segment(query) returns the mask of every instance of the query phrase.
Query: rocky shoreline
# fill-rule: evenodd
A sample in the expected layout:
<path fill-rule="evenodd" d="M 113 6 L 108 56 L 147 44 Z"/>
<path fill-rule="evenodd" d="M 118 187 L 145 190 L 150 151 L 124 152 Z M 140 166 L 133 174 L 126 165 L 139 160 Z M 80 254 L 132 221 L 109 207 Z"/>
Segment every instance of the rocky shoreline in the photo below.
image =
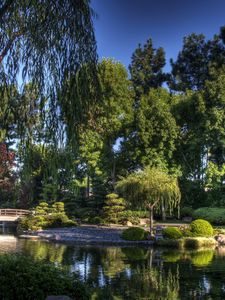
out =
<path fill-rule="evenodd" d="M 95 245 L 142 245 L 144 246 L 153 245 L 153 241 L 128 241 L 121 238 L 122 231 L 128 227 L 109 227 L 105 226 L 85 225 L 80 226 L 67 228 L 51 229 L 38 231 L 34 232 L 25 232 L 19 236 L 20 238 L 39 239 L 57 242 L 70 243 L 76 244 Z"/>

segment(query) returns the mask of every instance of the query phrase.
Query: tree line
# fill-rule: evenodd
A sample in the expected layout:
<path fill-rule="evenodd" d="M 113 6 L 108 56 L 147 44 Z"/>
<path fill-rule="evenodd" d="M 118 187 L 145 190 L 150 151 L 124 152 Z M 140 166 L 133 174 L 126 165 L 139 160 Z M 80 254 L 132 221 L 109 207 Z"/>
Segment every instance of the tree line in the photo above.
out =
<path fill-rule="evenodd" d="M 52 43 L 60 42 L 56 49 L 50 44 L 35 44 L 45 28 L 40 27 L 40 33 L 26 27 L 22 30 L 21 39 L 10 49 L 5 63 L 8 68 L 0 70 L 3 79 L 5 72 L 14 79 L 8 82 L 1 80 L 1 102 L 0 121 L 1 125 L 0 170 L 0 179 L 1 205 L 28 207 L 38 204 L 41 199 L 47 202 L 60 200 L 64 202 L 69 209 L 75 210 L 81 207 L 90 207 L 98 211 L 103 206 L 106 195 L 116 191 L 116 184 L 119 179 L 146 167 L 157 167 L 172 175 L 178 176 L 181 193 L 181 205 L 197 208 L 203 206 L 223 206 L 225 201 L 224 190 L 225 168 L 225 109 L 225 26 L 211 39 L 207 40 L 203 34 L 192 34 L 184 38 L 182 48 L 179 52 L 176 60 L 171 60 L 171 73 L 165 73 L 165 50 L 161 47 L 156 49 L 151 38 L 135 49 L 128 69 L 119 62 L 109 58 L 96 62 L 95 45 L 91 25 L 88 21 L 82 25 L 87 27 L 89 48 L 84 50 L 77 40 L 77 48 L 86 53 L 86 57 L 76 56 L 77 61 L 66 48 L 62 36 L 58 35 Z M 19 90 L 15 75 L 18 69 L 9 68 L 15 55 L 23 57 L 23 49 L 27 55 L 34 51 L 39 57 L 24 57 L 24 77 L 29 76 L 29 81 Z M 52 64 L 47 69 L 52 76 L 47 83 L 37 81 L 47 77 L 43 75 L 45 60 Z M 23 24 L 24 20 L 21 16 L 34 10 L 39 10 L 34 1 L 27 13 L 21 3 L 19 24 Z M 53 58 L 56 54 L 65 58 L 66 54 L 71 55 L 67 57 L 62 68 Z M 66 13 L 73 3 L 67 0 L 63 5 L 59 0 L 58 5 L 62 5 Z M 14 30 L 15 23 L 10 23 L 7 29 L 9 38 Z M 82 13 L 86 14 L 88 19 L 91 12 L 85 7 L 81 6 Z M 73 43 L 73 32 L 67 31 L 69 39 Z M 37 65 L 28 64 L 29 59 L 36 60 Z M 13 9 L 4 14 L 7 21 Z M 57 67 L 62 70 L 63 74 L 55 74 Z M 47 9 L 47 1 L 42 12 L 44 17 Z M 1 43 L 7 47 L 7 36 Z M 76 68 L 69 70 L 71 60 Z M 30 19 L 29 23 L 34 24 L 38 20 Z M 76 22 L 70 17 L 67 22 Z M 85 32 L 79 28 L 81 36 Z M 69 30 L 67 25 L 63 30 Z M 55 27 L 56 32 L 62 32 Z M 32 45 L 38 48 L 28 48 Z M 61 17 L 66 18 L 63 12 Z"/>

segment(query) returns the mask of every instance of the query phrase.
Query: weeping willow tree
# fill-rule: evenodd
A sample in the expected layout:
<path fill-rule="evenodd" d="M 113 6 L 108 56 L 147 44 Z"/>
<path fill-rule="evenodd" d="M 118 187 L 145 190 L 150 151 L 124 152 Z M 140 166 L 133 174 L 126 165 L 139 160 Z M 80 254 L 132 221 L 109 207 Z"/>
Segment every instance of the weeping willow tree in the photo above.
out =
<path fill-rule="evenodd" d="M 174 176 L 168 174 L 157 168 L 151 168 L 147 167 L 142 171 L 130 174 L 127 178 L 123 178 L 117 185 L 117 189 L 122 193 L 127 201 L 135 207 L 149 209 L 150 215 L 150 234 L 153 235 L 153 212 L 154 208 L 160 207 L 161 205 L 166 203 L 170 211 L 175 208 L 179 206 L 181 196 L 177 180 Z"/>
<path fill-rule="evenodd" d="M 94 101 L 97 83 L 96 68 L 97 57 L 96 50 L 96 43 L 93 28 L 92 18 L 95 14 L 90 7 L 90 0 L 57 0 L 53 1 L 45 0 L 22 0 L 18 1 L 6 0 L 0 3 L 0 85 L 2 93 L 11 95 L 11 90 L 18 87 L 21 93 L 28 82 L 35 90 L 37 96 L 33 104 L 40 112 L 43 131 L 47 129 L 53 141 L 57 143 L 66 139 L 70 142 L 76 138 L 75 134 L 79 123 L 84 121 L 88 116 L 91 101 Z M 8 117 L 0 113 L 0 122 L 1 128 L 7 128 Z M 2 131 L 0 137 L 4 139 L 5 131 Z M 24 136 L 24 129 L 20 131 L 22 139 Z M 4 103 L 4 110 L 7 110 L 6 103 Z M 32 137 L 32 132 L 28 135 Z M 29 137 L 26 136 L 26 142 Z"/>

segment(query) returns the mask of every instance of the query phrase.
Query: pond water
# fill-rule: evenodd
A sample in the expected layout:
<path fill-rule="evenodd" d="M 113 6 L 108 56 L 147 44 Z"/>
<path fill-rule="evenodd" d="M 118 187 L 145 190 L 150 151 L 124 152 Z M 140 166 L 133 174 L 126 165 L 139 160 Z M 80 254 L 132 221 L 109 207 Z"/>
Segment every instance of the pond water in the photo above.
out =
<path fill-rule="evenodd" d="M 67 269 L 78 273 L 82 280 L 86 282 L 91 289 L 92 293 L 92 300 L 98 299 L 111 300 L 120 300 L 124 299 L 133 300 L 139 300 L 166 299 L 170 300 L 185 299 L 225 299 L 225 248 L 220 248 L 216 250 L 186 251 L 178 251 L 155 248 L 111 247 L 74 246 L 47 242 L 18 239 L 13 234 L 8 234 L 0 235 L 0 253 L 20 253 L 31 256 L 35 259 L 50 261 L 57 265 L 61 265 Z"/>

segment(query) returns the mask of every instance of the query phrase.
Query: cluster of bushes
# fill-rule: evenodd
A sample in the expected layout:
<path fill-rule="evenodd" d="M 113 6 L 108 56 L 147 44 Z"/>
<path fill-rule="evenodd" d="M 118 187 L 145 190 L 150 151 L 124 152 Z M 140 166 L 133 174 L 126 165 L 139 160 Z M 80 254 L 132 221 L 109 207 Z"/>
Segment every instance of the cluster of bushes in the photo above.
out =
<path fill-rule="evenodd" d="M 192 222 L 189 227 L 182 230 L 176 227 L 168 227 L 163 230 L 163 235 L 164 239 L 157 241 L 158 245 L 162 246 L 166 246 L 178 248 L 191 248 L 208 247 L 215 246 L 216 242 L 214 238 L 212 238 L 214 232 L 213 228 L 209 222 L 205 220 L 199 219 Z"/>
<path fill-rule="evenodd" d="M 69 219 L 65 212 L 64 207 L 64 203 L 62 202 L 56 202 L 51 206 L 50 206 L 45 202 L 41 202 L 35 209 L 33 214 L 30 214 L 30 215 L 20 219 L 19 222 L 18 227 L 18 231 L 29 230 L 36 230 L 49 228 L 68 227 L 72 226 L 76 226 L 78 224 L 74 221 Z"/>
<path fill-rule="evenodd" d="M 200 219 L 198 218 L 204 219 L 213 224 L 220 225 L 225 225 L 225 208 L 213 207 L 203 207 L 205 208 L 200 208 L 194 211 L 193 216 L 194 219 Z"/>
<path fill-rule="evenodd" d="M 213 228 L 209 222 L 205 220 L 199 219 L 198 220 L 192 221 L 189 227 L 182 230 L 176 227 L 168 227 L 163 230 L 163 237 L 167 239 L 179 239 L 183 237 L 209 237 L 213 236 L 214 231 Z"/>
<path fill-rule="evenodd" d="M 50 295 L 66 295 L 74 299 L 85 300 L 90 298 L 86 287 L 78 279 L 74 274 L 69 274 L 63 270 L 49 264 L 44 263 L 40 261 L 35 261 L 30 258 L 16 255 L 0 255 L 0 279 L 1 283 L 0 290 L 0 299 L 37 299 L 44 300 Z"/>

